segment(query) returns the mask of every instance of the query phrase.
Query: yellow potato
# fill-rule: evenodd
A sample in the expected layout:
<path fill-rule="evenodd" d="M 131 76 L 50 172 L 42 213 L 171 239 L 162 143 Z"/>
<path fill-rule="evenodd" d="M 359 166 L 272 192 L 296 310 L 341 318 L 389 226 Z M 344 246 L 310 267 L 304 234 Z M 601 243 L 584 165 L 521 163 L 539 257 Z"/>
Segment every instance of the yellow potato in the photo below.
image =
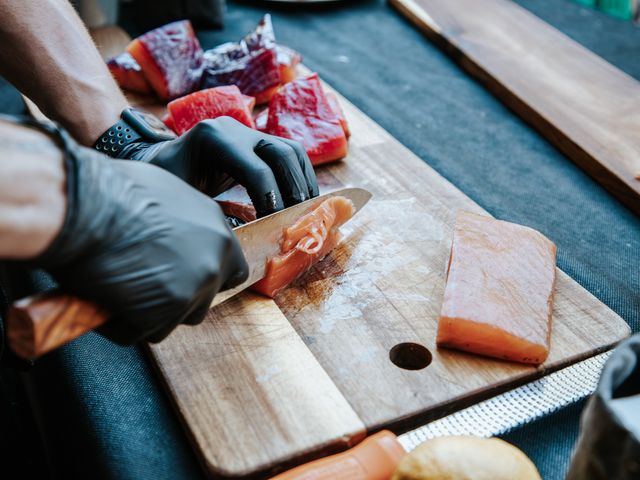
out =
<path fill-rule="evenodd" d="M 467 436 L 451 436 L 438 438 L 424 442 L 401 460 L 391 480 L 542 480 L 536 468 L 529 458 L 521 451 L 508 443 L 496 438 L 487 439 Z"/>

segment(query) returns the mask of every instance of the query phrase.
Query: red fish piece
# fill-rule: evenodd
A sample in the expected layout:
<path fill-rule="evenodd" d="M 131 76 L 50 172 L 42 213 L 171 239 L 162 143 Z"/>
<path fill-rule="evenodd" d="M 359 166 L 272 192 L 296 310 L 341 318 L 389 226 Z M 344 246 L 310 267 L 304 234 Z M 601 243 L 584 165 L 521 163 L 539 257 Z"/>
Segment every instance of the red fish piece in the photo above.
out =
<path fill-rule="evenodd" d="M 265 15 L 255 30 L 238 42 L 225 43 L 204 53 L 204 65 L 201 83 L 201 88 L 206 88 L 227 85 L 236 85 L 244 94 L 254 96 L 258 104 L 267 103 L 280 85 L 280 71 L 277 58 L 275 39 L 270 15 Z"/>
<path fill-rule="evenodd" d="M 345 197 L 335 196 L 325 200 L 309 213 L 300 218 L 295 224 L 284 230 L 281 246 L 281 254 L 268 261 L 265 278 L 254 284 L 251 289 L 272 298 L 328 254 L 338 243 L 341 237 L 338 228 L 353 216 L 355 211 L 353 203 Z"/>
<path fill-rule="evenodd" d="M 108 68 L 114 78 L 120 87 L 126 90 L 143 94 L 147 94 L 152 92 L 151 86 L 144 75 L 140 66 L 132 56 L 128 52 L 124 52 L 106 61 Z"/>
<path fill-rule="evenodd" d="M 331 108 L 338 118 L 343 129 L 347 140 L 350 136 L 350 132 L 346 118 L 336 95 L 332 92 L 326 92 L 325 94 Z M 268 108 L 263 110 L 256 115 L 254 115 L 254 120 L 256 124 L 256 128 L 261 131 L 266 131 L 268 116 Z"/>
<path fill-rule="evenodd" d="M 186 20 L 171 23 L 143 34 L 128 45 L 127 50 L 139 64 L 147 79 L 160 98 L 164 100 L 168 100 L 182 96 L 195 90 L 199 85 L 202 73 L 203 52 L 190 22 Z"/>
<path fill-rule="evenodd" d="M 549 349 L 554 289 L 556 274 L 556 246 L 540 233 L 530 228 L 476 214 L 460 211 L 456 219 L 443 304 L 438 324 L 437 345 L 449 347 L 488 356 L 530 364 L 540 364 L 548 357 Z"/>
<path fill-rule="evenodd" d="M 271 134 L 299 141 L 305 148 L 313 165 L 318 165 L 343 158 L 347 153 L 347 139 L 340 119 L 332 107 L 323 90 L 317 74 L 313 74 L 305 78 L 299 78 L 282 86 L 275 96 L 270 101 L 266 131 Z"/>
<path fill-rule="evenodd" d="M 277 56 L 277 60 L 280 72 L 281 84 L 285 84 L 295 79 L 297 75 L 296 70 L 301 61 L 301 55 L 296 51 L 286 46 L 278 44 L 276 47 Z"/>
<path fill-rule="evenodd" d="M 245 98 L 236 86 L 224 86 L 198 91 L 170 102 L 167 107 L 174 124 L 174 130 L 180 135 L 187 131 L 199 122 L 206 119 L 212 119 L 222 116 L 229 116 L 251 128 L 256 128 Z"/>
<path fill-rule="evenodd" d="M 161 119 L 165 125 L 166 126 L 171 130 L 175 132 L 176 131 L 175 126 L 175 124 L 172 117 L 168 111 Z"/>

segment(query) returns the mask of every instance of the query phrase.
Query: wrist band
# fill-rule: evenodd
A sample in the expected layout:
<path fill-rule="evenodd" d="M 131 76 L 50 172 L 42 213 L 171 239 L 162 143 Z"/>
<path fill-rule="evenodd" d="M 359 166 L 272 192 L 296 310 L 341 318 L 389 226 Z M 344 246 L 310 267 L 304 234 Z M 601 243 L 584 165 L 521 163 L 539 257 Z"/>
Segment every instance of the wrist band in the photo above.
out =
<path fill-rule="evenodd" d="M 115 158 L 119 157 L 120 152 L 129 144 L 140 141 L 144 138 L 134 130 L 126 121 L 121 119 L 104 133 L 98 140 L 95 145 L 96 150 Z"/>
<path fill-rule="evenodd" d="M 122 112 L 121 119 L 111 127 L 107 131 L 103 133 L 94 146 L 95 149 L 114 158 L 121 158 L 121 154 L 130 144 L 142 142 L 155 143 L 176 139 L 176 135 L 163 124 L 162 121 L 155 116 L 137 109 L 129 107 Z"/>

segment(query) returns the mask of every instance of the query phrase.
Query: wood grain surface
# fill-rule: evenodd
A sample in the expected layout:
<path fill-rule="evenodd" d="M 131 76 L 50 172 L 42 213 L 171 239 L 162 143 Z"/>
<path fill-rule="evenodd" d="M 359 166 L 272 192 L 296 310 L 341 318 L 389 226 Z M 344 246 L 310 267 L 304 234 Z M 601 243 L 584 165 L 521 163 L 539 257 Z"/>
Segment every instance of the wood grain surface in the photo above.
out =
<path fill-rule="evenodd" d="M 54 291 L 38 294 L 16 302 L 10 307 L 7 317 L 7 332 L 8 342 L 13 351 L 19 356 L 25 359 L 31 359 L 36 358 L 101 325 L 108 319 L 108 313 L 96 305 L 65 294 L 61 292 Z"/>
<path fill-rule="evenodd" d="M 274 302 L 256 294 L 246 293 L 240 298 L 236 297 L 211 310 L 202 324 L 193 328 L 178 328 L 169 341 L 150 346 L 152 354 L 199 453 L 209 471 L 220 476 L 245 476 L 263 471 L 273 471 L 274 459 L 285 464 L 300 456 L 310 458 L 356 444 L 365 437 L 365 426 Z"/>
<path fill-rule="evenodd" d="M 474 76 L 509 107 L 535 128 L 547 139 L 634 212 L 640 215 L 640 83 L 537 17 L 510 0 L 389 0 L 395 7 L 466 70 Z"/>
<path fill-rule="evenodd" d="M 484 211 L 345 99 L 339 97 L 352 131 L 349 155 L 344 161 L 317 169 L 322 191 L 351 185 L 370 189 L 375 198 L 351 221 L 343 227 L 344 242 L 306 275 L 272 301 L 247 292 L 211 310 L 202 325 L 180 327 L 163 342 L 148 349 L 204 465 L 213 476 L 256 476 L 332 452 L 360 439 L 365 429 L 369 432 L 385 427 L 399 432 L 611 347 L 631 332 L 624 321 L 560 270 L 558 274 L 550 357 L 540 368 L 521 365 L 435 348 L 435 338 L 455 214 L 459 208 L 479 213 Z M 406 341 L 423 345 L 432 353 L 432 364 L 421 370 L 403 370 L 390 361 L 389 349 Z M 150 100 L 134 101 L 148 107 Z M 153 105 L 152 110 L 161 114 L 161 107 Z"/>

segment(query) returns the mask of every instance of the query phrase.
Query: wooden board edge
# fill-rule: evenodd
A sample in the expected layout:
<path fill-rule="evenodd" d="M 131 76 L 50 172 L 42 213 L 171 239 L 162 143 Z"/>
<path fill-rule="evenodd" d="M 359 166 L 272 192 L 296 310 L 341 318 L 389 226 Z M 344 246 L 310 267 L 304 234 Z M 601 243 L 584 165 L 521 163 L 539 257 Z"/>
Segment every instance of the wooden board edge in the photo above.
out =
<path fill-rule="evenodd" d="M 635 178 L 627 180 L 624 169 L 615 165 L 605 165 L 587 152 L 571 138 L 567 136 L 548 119 L 543 116 L 500 82 L 498 78 L 494 76 L 454 43 L 450 42 L 441 35 L 442 30 L 435 21 L 412 0 L 387 0 L 395 9 L 464 70 L 477 80 L 495 97 L 586 173 L 636 215 L 640 215 L 640 171 Z"/>
<path fill-rule="evenodd" d="M 524 373 L 517 377 L 512 377 L 507 381 L 497 384 L 490 390 L 472 392 L 463 397 L 456 398 L 440 406 L 430 406 L 429 410 L 411 413 L 411 415 L 393 422 L 369 426 L 368 435 L 385 429 L 390 430 L 399 435 L 423 426 L 431 422 L 442 418 L 509 391 L 553 373 L 576 364 L 612 349 L 630 336 L 630 328 L 628 334 L 611 343 L 602 346 L 591 352 L 570 357 L 553 366 L 533 369 L 530 373 Z"/>
<path fill-rule="evenodd" d="M 179 398 L 184 398 L 185 392 L 181 392 L 167 379 L 176 377 L 166 370 L 172 359 L 162 354 L 162 346 L 147 344 L 145 350 L 161 383 L 167 394 L 182 427 L 205 472 L 218 478 L 261 478 L 318 458 L 348 449 L 366 438 L 367 431 L 364 423 L 297 332 L 295 330 L 273 300 L 251 293 L 249 297 L 258 296 L 265 312 L 277 312 L 277 315 L 287 327 L 286 342 L 280 345 L 281 352 L 291 348 L 299 360 L 304 363 L 306 375 L 311 375 L 324 395 L 331 396 L 333 407 L 332 412 L 341 412 L 336 416 L 342 420 L 340 424 L 335 423 L 336 417 L 326 419 L 333 428 L 321 428 L 324 437 L 316 432 L 308 437 L 313 442 L 306 442 L 307 448 L 297 448 L 279 456 L 273 455 L 264 461 L 248 462 L 238 462 L 238 456 L 230 457 L 228 462 L 219 455 L 217 457 L 211 443 L 216 439 L 208 435 L 194 423 L 194 416 L 184 409 L 189 405 L 183 405 Z M 226 309 L 233 309 L 247 302 L 246 292 L 215 307 L 218 311 Z M 195 327 L 184 325 L 177 328 L 186 332 Z M 293 428 L 287 431 L 289 436 L 294 435 L 300 429 Z M 304 403 L 296 407 L 309 409 L 312 405 Z M 254 414 L 252 420 L 256 422 L 261 421 Z M 262 314 L 258 323 L 266 321 Z M 261 429 L 263 436 L 269 429 Z M 228 445 L 232 444 L 229 438 L 225 438 Z M 327 435 L 330 431 L 338 435 Z M 328 410 L 318 409 L 325 414 Z M 243 432 L 239 432 L 239 441 Z M 317 441 L 320 437 L 324 441 Z M 274 428 L 278 429 L 277 423 Z"/>
<path fill-rule="evenodd" d="M 275 475 L 304 463 L 318 459 L 324 456 L 341 452 L 356 445 L 366 438 L 370 432 L 366 429 L 364 422 L 360 419 L 361 429 L 350 433 L 346 436 L 341 437 L 337 442 L 330 442 L 319 444 L 314 448 L 278 459 L 278 464 L 259 464 L 252 470 L 239 470 L 227 469 L 214 462 L 198 441 L 185 418 L 180 405 L 176 399 L 176 393 L 168 381 L 161 364 L 154 351 L 149 344 L 144 344 L 143 349 L 152 367 L 154 374 L 166 393 L 180 427 L 184 433 L 196 457 L 203 472 L 214 475 L 214 478 L 229 479 L 243 479 L 262 478 Z"/>

